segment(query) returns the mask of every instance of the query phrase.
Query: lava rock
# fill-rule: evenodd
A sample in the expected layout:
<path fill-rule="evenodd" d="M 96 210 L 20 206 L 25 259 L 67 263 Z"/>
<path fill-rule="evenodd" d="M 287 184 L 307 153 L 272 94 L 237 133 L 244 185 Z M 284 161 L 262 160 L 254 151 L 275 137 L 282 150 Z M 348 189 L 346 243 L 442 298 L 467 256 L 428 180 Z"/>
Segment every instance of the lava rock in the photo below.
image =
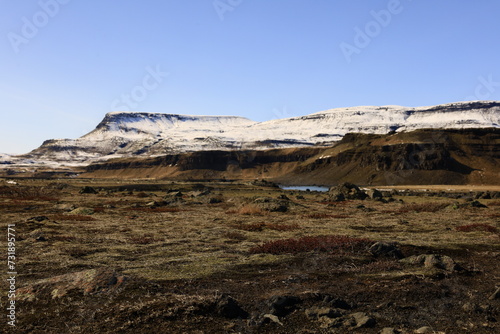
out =
<path fill-rule="evenodd" d="M 404 257 L 402 253 L 398 247 L 397 244 L 393 243 L 388 243 L 378 242 L 374 244 L 369 248 L 369 252 L 373 255 L 377 257 L 388 257 L 397 259 L 401 259 Z"/>
<path fill-rule="evenodd" d="M 81 189 L 80 189 L 79 193 L 82 194 L 98 194 L 98 191 L 94 189 L 95 188 L 88 186 L 86 186 Z"/>

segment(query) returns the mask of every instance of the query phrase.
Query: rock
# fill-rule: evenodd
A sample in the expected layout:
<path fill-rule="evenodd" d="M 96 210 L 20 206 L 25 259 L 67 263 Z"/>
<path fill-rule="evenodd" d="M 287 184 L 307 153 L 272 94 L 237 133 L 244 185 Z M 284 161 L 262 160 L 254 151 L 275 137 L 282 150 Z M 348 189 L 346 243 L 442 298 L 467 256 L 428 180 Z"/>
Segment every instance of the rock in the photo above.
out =
<path fill-rule="evenodd" d="M 270 309 L 270 313 L 277 316 L 282 317 L 286 316 L 291 313 L 296 309 L 296 305 L 301 302 L 300 298 L 292 296 L 274 296 L 267 303 Z"/>
<path fill-rule="evenodd" d="M 282 194 L 277 197 L 277 198 L 281 200 L 291 200 L 284 194 Z"/>
<path fill-rule="evenodd" d="M 301 195 L 297 195 L 295 198 L 298 200 L 304 200 L 305 198 L 305 197 Z"/>
<path fill-rule="evenodd" d="M 379 333 L 382 334 L 397 334 L 401 333 L 397 330 L 396 329 L 387 327 L 388 328 L 381 329 L 383 330 Z"/>
<path fill-rule="evenodd" d="M 402 253 L 399 248 L 398 248 L 396 243 L 389 243 L 377 242 L 370 247 L 369 252 L 373 255 L 377 257 L 381 256 L 382 257 L 388 257 L 398 259 L 400 259 L 404 257 Z"/>
<path fill-rule="evenodd" d="M 35 216 L 37 217 L 32 217 L 28 219 L 28 221 L 33 222 L 41 222 L 51 220 L 48 217 L 44 216 Z"/>
<path fill-rule="evenodd" d="M 453 259 L 447 256 L 443 255 L 423 254 L 425 255 L 418 255 L 408 257 L 400 260 L 400 262 L 413 265 L 422 265 L 426 268 L 430 269 L 435 268 L 445 270 L 449 272 L 457 271 L 462 269 Z"/>
<path fill-rule="evenodd" d="M 487 208 L 487 206 L 483 204 L 476 200 L 470 203 L 470 206 L 476 208 Z"/>
<path fill-rule="evenodd" d="M 222 196 L 215 196 L 208 198 L 207 201 L 208 204 L 216 204 L 224 202 L 224 200 Z"/>
<path fill-rule="evenodd" d="M 500 299 L 500 288 L 496 288 L 498 289 L 489 297 L 489 300 L 493 300 Z"/>
<path fill-rule="evenodd" d="M 59 204 L 54 206 L 55 209 L 64 211 L 69 212 L 77 208 L 75 205 L 71 204 Z"/>
<path fill-rule="evenodd" d="M 267 197 L 262 197 L 254 200 L 254 204 L 259 208 L 266 211 L 273 212 L 284 212 L 288 211 L 289 205 L 289 201 L 283 200 L 279 200 Z"/>
<path fill-rule="evenodd" d="M 235 319 L 239 318 L 244 319 L 248 318 L 249 314 L 240 307 L 236 300 L 229 296 L 223 296 L 216 302 L 216 313 L 226 318 L 231 319 Z"/>
<path fill-rule="evenodd" d="M 383 195 L 379 190 L 375 189 L 368 189 L 366 192 L 367 197 L 373 200 L 381 200 L 383 197 Z"/>
<path fill-rule="evenodd" d="M 210 190 L 206 189 L 204 190 L 200 190 L 188 192 L 186 195 L 190 197 L 195 197 L 193 198 L 205 196 L 210 194 L 211 192 Z"/>
<path fill-rule="evenodd" d="M 332 318 L 338 318 L 342 316 L 343 314 L 337 310 L 327 307 L 323 307 L 313 306 L 313 307 L 306 309 L 305 312 L 306 315 L 309 319 L 316 320 L 323 317 Z"/>
<path fill-rule="evenodd" d="M 374 327 L 376 323 L 375 319 L 367 315 L 366 313 L 362 312 L 358 312 L 350 315 L 350 317 L 354 320 L 354 324 L 353 327 L 356 328 L 370 328 Z"/>
<path fill-rule="evenodd" d="M 166 194 L 166 198 L 169 197 L 167 198 L 178 197 L 183 197 L 183 193 L 179 191 L 171 191 L 173 192 L 169 192 Z"/>
<path fill-rule="evenodd" d="M 251 185 L 263 187 L 279 188 L 279 185 L 273 182 L 262 179 L 263 180 L 255 180 L 251 182 Z"/>
<path fill-rule="evenodd" d="M 69 212 L 69 214 L 74 215 L 90 215 L 94 214 L 94 209 L 90 208 L 78 208 Z"/>
<path fill-rule="evenodd" d="M 80 189 L 79 193 L 82 194 L 98 194 L 97 189 L 96 191 L 93 187 L 87 186 L 86 186 L 81 189 Z"/>
<path fill-rule="evenodd" d="M 434 331 L 431 327 L 427 326 L 425 326 L 420 328 L 416 330 L 415 329 L 415 333 L 420 334 L 430 333 L 434 333 Z"/>
<path fill-rule="evenodd" d="M 352 200 L 364 200 L 369 196 L 364 192 L 357 186 L 351 183 L 344 183 L 337 186 L 330 188 L 328 193 L 331 201 L 335 201 Z"/>
<path fill-rule="evenodd" d="M 283 326 L 283 324 L 276 315 L 270 314 L 265 314 L 263 317 L 263 321 L 264 325 L 266 323 L 273 322 L 278 324 L 282 326 Z"/>
<path fill-rule="evenodd" d="M 352 308 L 345 300 L 338 298 L 336 298 L 330 295 L 326 295 L 323 299 L 323 303 L 330 306 L 331 307 L 339 309 L 348 310 L 350 310 Z"/>

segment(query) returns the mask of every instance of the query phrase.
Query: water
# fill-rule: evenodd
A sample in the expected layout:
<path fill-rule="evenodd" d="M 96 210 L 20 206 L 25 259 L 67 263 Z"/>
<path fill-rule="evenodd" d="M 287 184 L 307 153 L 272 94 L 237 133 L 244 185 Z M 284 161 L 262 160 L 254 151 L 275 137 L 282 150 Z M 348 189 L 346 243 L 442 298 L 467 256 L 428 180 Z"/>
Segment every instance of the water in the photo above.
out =
<path fill-rule="evenodd" d="M 306 190 L 314 191 L 327 192 L 329 189 L 329 187 L 319 186 L 280 186 L 281 189 L 285 190 L 289 190 L 308 191 Z"/>

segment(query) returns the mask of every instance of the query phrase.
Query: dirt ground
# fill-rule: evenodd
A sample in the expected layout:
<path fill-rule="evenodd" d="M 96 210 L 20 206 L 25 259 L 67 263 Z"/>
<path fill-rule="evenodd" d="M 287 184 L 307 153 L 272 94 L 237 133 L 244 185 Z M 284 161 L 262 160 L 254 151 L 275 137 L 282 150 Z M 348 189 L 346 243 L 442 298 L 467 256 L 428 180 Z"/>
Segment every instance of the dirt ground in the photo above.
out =
<path fill-rule="evenodd" d="M 396 191 L 384 192 L 384 198 L 333 202 L 326 192 L 286 191 L 271 186 L 232 182 L 192 183 L 76 179 L 44 180 L 21 179 L 14 182 L 0 181 L 0 207 L 1 227 L 6 241 L 9 225 L 15 237 L 16 328 L 8 325 L 9 287 L 7 266 L 2 271 L 0 332 L 15 333 L 426 333 L 500 333 L 500 202 L 493 188 L 428 188 L 448 191 L 440 196 L 413 188 L 410 195 Z M 8 243 L 2 242 L 2 262 L 7 264 Z"/>

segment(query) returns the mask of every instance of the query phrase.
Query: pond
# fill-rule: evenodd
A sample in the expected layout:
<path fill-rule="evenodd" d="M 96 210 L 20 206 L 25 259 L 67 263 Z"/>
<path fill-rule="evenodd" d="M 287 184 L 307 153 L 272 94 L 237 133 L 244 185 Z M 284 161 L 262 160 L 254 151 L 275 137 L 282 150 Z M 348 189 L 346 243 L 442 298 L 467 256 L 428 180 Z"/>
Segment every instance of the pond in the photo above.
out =
<path fill-rule="evenodd" d="M 327 192 L 329 189 L 329 187 L 319 186 L 280 186 L 280 188 L 284 190 L 289 190 L 308 191 L 314 191 Z"/>

